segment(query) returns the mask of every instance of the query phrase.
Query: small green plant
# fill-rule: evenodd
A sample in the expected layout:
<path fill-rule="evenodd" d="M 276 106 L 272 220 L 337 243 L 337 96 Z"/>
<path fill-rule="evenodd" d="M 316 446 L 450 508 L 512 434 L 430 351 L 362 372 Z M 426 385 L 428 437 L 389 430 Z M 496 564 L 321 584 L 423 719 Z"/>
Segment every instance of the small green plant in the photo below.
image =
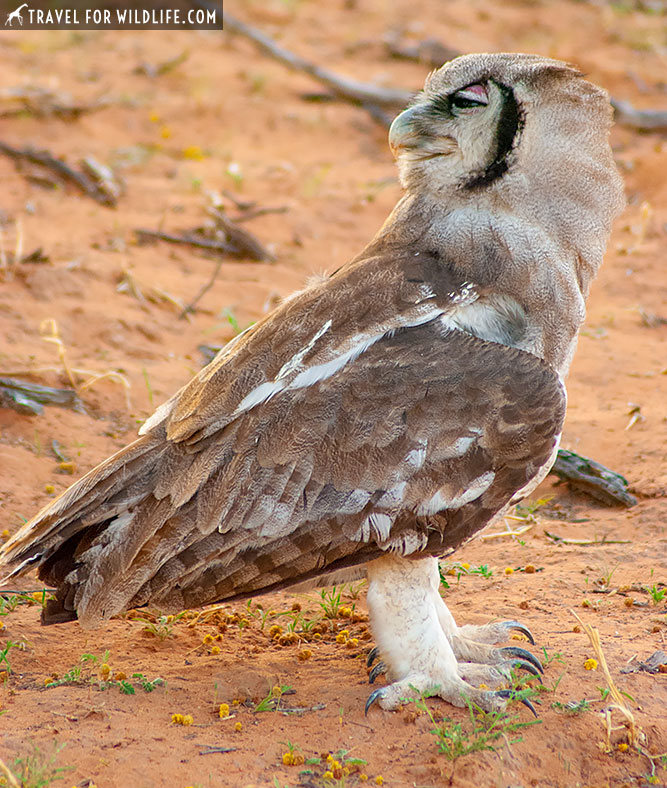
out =
<path fill-rule="evenodd" d="M 473 575 L 479 575 L 485 578 L 489 578 L 493 576 L 493 571 L 486 565 L 481 565 L 475 568 L 473 567 L 469 568 L 468 574 Z"/>
<path fill-rule="evenodd" d="M 651 599 L 653 604 L 657 605 L 661 603 L 665 598 L 667 594 L 667 588 L 660 588 L 655 584 L 647 590 Z"/>
<path fill-rule="evenodd" d="M 160 640 L 165 640 L 172 636 L 174 624 L 178 622 L 185 613 L 185 610 L 175 615 L 159 616 L 153 621 L 143 618 L 134 619 L 145 624 L 144 631 Z"/>
<path fill-rule="evenodd" d="M 110 653 L 107 649 L 101 657 L 88 653 L 82 654 L 78 663 L 71 668 L 60 678 L 54 678 L 46 682 L 45 687 L 49 689 L 59 686 L 77 684 L 90 685 L 96 684 L 101 692 L 117 686 L 121 694 L 135 695 L 135 684 L 139 685 L 146 693 L 151 692 L 159 686 L 167 684 L 160 676 L 150 681 L 143 673 L 133 673 L 130 681 L 124 674 L 117 674 L 115 678 L 110 678 L 112 672 L 108 664 Z M 98 666 L 101 677 L 101 681 L 97 675 Z"/>
<path fill-rule="evenodd" d="M 32 593 L 19 593 L 6 596 L 0 596 L 0 615 L 6 615 L 11 612 L 14 612 L 19 605 L 33 605 L 38 604 L 44 609 L 48 600 L 52 597 L 47 589 L 43 589 Z"/>
<path fill-rule="evenodd" d="M 542 662 L 544 667 L 548 666 L 553 662 L 557 662 L 564 665 L 565 661 L 562 656 L 561 652 L 554 652 L 551 654 L 548 653 L 546 648 L 547 647 L 543 646 L 543 655 Z"/>
<path fill-rule="evenodd" d="M 341 605 L 341 591 L 335 586 L 330 591 L 322 588 L 321 595 L 321 600 L 319 604 L 323 611 L 325 617 L 329 619 L 334 619 L 338 617 L 339 609 Z"/>
<path fill-rule="evenodd" d="M 72 769 L 74 767 L 59 767 L 55 766 L 58 755 L 66 744 L 54 744 L 52 753 L 48 754 L 39 749 L 36 745 L 32 745 L 31 752 L 27 755 L 15 759 L 11 769 L 21 788 L 47 788 L 53 781 L 64 779 L 64 773 Z"/>
<path fill-rule="evenodd" d="M 345 594 L 348 598 L 354 600 L 358 600 L 363 589 L 367 584 L 367 582 L 365 578 L 356 583 L 351 583 L 347 584 Z"/>
<path fill-rule="evenodd" d="M 475 752 L 488 751 L 496 752 L 499 746 L 510 746 L 523 741 L 521 736 L 511 739 L 511 735 L 524 728 L 541 723 L 541 720 L 521 721 L 518 716 L 502 710 L 486 712 L 466 698 L 469 715 L 469 724 L 465 726 L 446 717 L 438 723 L 426 702 L 427 695 L 422 694 L 415 704 L 419 711 L 428 715 L 434 727 L 431 732 L 436 738 L 439 751 L 449 760 L 453 761 Z M 516 700 L 534 695 L 534 691 L 527 689 L 516 692 Z"/>
<path fill-rule="evenodd" d="M 552 702 L 552 708 L 569 714 L 574 715 L 590 710 L 591 706 L 589 701 L 585 698 L 577 701 L 569 701 L 564 704 L 556 701 Z"/>
<path fill-rule="evenodd" d="M 260 701 L 255 707 L 254 712 L 256 713 L 272 711 L 276 711 L 279 709 L 281 700 L 283 695 L 293 689 L 291 686 L 283 685 L 276 685 L 271 690 L 267 696 Z"/>
<path fill-rule="evenodd" d="M 550 502 L 554 496 L 547 496 L 534 501 L 528 501 L 520 503 L 515 506 L 514 516 L 527 522 L 534 522 L 537 520 L 534 516 L 536 512 Z"/>
<path fill-rule="evenodd" d="M 7 674 L 11 674 L 12 670 L 8 655 L 11 649 L 16 648 L 20 650 L 25 649 L 25 642 L 21 641 L 16 641 L 7 640 L 3 649 L 0 650 L 0 669 L 6 670 Z"/>

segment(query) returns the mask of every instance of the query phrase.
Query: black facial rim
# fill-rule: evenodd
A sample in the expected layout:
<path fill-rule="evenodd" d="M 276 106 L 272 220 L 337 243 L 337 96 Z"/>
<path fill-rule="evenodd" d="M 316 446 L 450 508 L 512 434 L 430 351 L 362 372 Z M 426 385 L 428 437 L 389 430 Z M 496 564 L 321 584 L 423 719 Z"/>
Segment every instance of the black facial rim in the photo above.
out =
<path fill-rule="evenodd" d="M 483 172 L 476 175 L 461 185 L 465 188 L 472 189 L 486 186 L 503 176 L 509 168 L 510 162 L 510 155 L 516 146 L 524 124 L 524 116 L 520 105 L 517 101 L 513 91 L 510 87 L 489 78 L 499 88 L 504 100 L 497 126 L 497 148 L 494 160 Z"/>

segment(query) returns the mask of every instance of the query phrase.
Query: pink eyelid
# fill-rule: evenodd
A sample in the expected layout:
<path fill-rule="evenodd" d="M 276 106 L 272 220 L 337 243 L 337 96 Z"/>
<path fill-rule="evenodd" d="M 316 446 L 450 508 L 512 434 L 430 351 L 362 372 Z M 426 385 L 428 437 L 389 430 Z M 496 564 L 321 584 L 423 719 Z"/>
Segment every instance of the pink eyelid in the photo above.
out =
<path fill-rule="evenodd" d="M 486 87 L 481 84 L 473 84 L 457 92 L 459 96 L 484 103 L 488 103 L 488 95 Z"/>

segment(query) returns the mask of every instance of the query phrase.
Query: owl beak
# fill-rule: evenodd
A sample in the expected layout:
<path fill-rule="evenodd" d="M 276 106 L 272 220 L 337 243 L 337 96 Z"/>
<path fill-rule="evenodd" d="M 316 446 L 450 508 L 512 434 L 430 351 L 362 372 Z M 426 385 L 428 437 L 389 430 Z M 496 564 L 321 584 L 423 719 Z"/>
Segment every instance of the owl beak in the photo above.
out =
<path fill-rule="evenodd" d="M 413 149 L 419 147 L 422 142 L 422 136 L 418 130 L 415 121 L 418 115 L 423 114 L 423 107 L 416 105 L 405 110 L 395 118 L 391 125 L 389 132 L 389 145 L 394 156 L 396 158 L 402 149 Z"/>

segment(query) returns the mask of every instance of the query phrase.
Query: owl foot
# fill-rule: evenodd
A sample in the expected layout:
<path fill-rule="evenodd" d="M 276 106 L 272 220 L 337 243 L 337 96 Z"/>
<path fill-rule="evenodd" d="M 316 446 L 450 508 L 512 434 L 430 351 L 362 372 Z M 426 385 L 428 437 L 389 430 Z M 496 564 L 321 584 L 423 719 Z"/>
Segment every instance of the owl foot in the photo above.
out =
<path fill-rule="evenodd" d="M 470 699 L 475 705 L 486 711 L 496 711 L 503 710 L 511 700 L 518 700 L 522 703 L 537 717 L 537 713 L 532 703 L 527 699 L 520 696 L 514 690 L 504 689 L 493 691 L 482 691 L 469 686 L 469 693 L 462 694 L 460 687 L 450 687 L 444 688 L 439 685 L 434 687 L 426 677 L 417 675 L 374 690 L 369 696 L 365 705 L 365 716 L 375 702 L 384 710 L 394 710 L 400 707 L 405 703 L 424 695 L 431 697 L 439 697 L 457 706 L 464 707 L 466 698 Z"/>
<path fill-rule="evenodd" d="M 498 662 L 494 665 L 459 662 L 458 667 L 459 676 L 470 682 L 479 684 L 483 683 L 489 686 L 494 686 L 505 683 L 512 678 L 512 670 L 521 669 L 535 676 L 539 676 L 544 672 L 539 660 L 526 650 L 516 647 L 509 647 L 497 651 L 511 657 Z M 367 666 L 371 669 L 369 673 L 369 684 L 374 684 L 379 675 L 387 673 L 389 667 L 380 659 L 374 666 L 373 664 L 379 655 L 379 650 L 375 646 L 368 655 Z"/>
<path fill-rule="evenodd" d="M 372 693 L 366 705 L 367 711 L 376 701 L 382 709 L 396 709 L 405 701 L 425 694 L 437 696 L 461 708 L 469 701 L 487 711 L 502 709 L 513 696 L 512 691 L 498 688 L 512 680 L 512 669 L 521 669 L 538 676 L 543 670 L 540 661 L 525 649 L 515 646 L 499 648 L 488 644 L 507 639 L 510 631 L 518 629 L 531 638 L 530 631 L 517 622 L 511 621 L 479 627 L 458 628 L 438 592 L 439 578 L 436 558 L 413 560 L 386 555 L 368 565 L 369 588 L 367 597 L 372 627 L 378 644 L 368 654 L 367 663 L 370 668 L 369 682 L 373 684 L 381 673 L 386 673 L 390 683 Z M 479 634 L 488 642 L 477 642 L 470 639 L 470 634 Z"/>

